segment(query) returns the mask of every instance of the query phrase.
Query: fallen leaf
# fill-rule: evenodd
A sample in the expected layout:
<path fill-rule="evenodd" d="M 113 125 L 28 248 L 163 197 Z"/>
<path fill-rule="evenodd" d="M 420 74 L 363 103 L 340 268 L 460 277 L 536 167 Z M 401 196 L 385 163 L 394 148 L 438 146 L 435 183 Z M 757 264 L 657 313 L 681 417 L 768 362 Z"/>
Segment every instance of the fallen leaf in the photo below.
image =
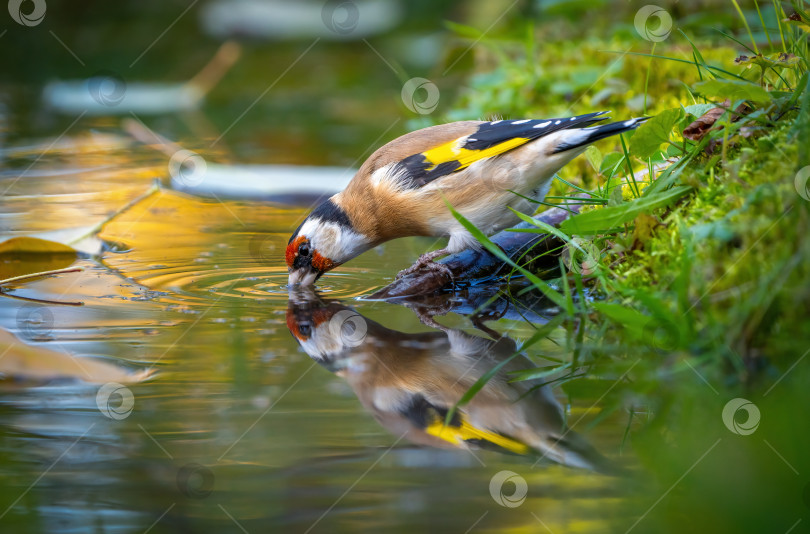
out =
<path fill-rule="evenodd" d="M 781 21 L 796 26 L 804 31 L 810 33 L 810 24 L 802 19 L 798 13 L 795 12 L 787 18 Z"/>
<path fill-rule="evenodd" d="M 157 187 L 153 185 L 146 192 L 119 209 L 104 221 L 95 225 L 63 229 L 22 236 L 0 236 L 0 281 L 48 271 L 61 270 L 71 265 L 76 259 L 79 253 L 94 256 L 100 255 L 103 249 L 104 243 L 97 235 L 104 224 L 131 208 L 158 191 Z"/>
<path fill-rule="evenodd" d="M 62 243 L 29 236 L 21 236 L 12 238 L 0 243 L 0 255 L 11 254 L 30 254 L 67 255 L 75 256 L 77 251 L 71 247 Z"/>
<path fill-rule="evenodd" d="M 0 329 L 0 374 L 7 379 L 44 381 L 62 378 L 76 379 L 91 383 L 102 383 L 115 382 L 123 384 L 141 382 L 154 374 L 153 370 L 130 371 L 120 366 L 94 358 L 79 357 L 66 353 L 55 351 L 38 346 L 32 346 L 25 343 L 8 331 Z"/>
<path fill-rule="evenodd" d="M 49 232 L 26 236 L 20 236 L 12 237 L 0 242 L 0 280 L 4 281 L 10 279 L 41 272 L 64 269 L 72 265 L 77 258 L 79 252 L 97 254 L 101 252 L 101 241 L 93 235 L 87 235 L 93 227 L 84 227 L 62 231 Z M 70 245 L 71 241 L 75 241 L 75 246 Z"/>
<path fill-rule="evenodd" d="M 683 132 L 683 137 L 690 139 L 694 141 L 698 141 L 704 137 L 712 128 L 717 120 L 727 111 L 719 106 L 710 110 L 686 127 Z"/>
<path fill-rule="evenodd" d="M 9 253 L 20 254 L 71 254 L 82 253 L 90 255 L 97 255 L 101 252 L 103 243 L 96 236 L 99 226 L 93 225 L 38 233 L 22 236 L 15 236 L 4 239 L 0 235 L 0 255 Z"/>
<path fill-rule="evenodd" d="M 22 236 L 13 238 L 0 242 L 0 280 L 12 279 L 29 274 L 66 268 L 73 264 L 77 257 L 77 252 L 69 246 L 61 243 L 28 236 Z"/>
<path fill-rule="evenodd" d="M 687 138 L 694 141 L 699 141 L 710 131 L 714 128 L 715 122 L 721 118 L 731 104 L 730 100 L 726 100 L 721 107 L 712 108 L 686 127 L 683 132 L 683 137 Z M 737 121 L 746 110 L 748 106 L 744 103 L 739 106 L 731 116 L 731 121 Z"/>

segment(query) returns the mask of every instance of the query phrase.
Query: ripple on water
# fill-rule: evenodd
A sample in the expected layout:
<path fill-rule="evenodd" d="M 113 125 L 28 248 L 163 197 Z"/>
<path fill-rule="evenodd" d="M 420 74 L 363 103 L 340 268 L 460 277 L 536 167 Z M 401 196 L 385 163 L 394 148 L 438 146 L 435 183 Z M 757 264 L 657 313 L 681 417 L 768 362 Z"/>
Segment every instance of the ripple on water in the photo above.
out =
<path fill-rule="evenodd" d="M 106 225 L 101 235 L 102 239 L 122 244 L 118 253 L 111 251 L 105 254 L 103 263 L 125 277 L 150 290 L 169 293 L 155 296 L 156 301 L 190 305 L 206 303 L 210 305 L 213 298 L 224 304 L 230 301 L 285 302 L 288 298 L 286 265 L 284 255 L 290 233 L 306 214 L 306 210 L 261 203 L 248 203 L 233 201 L 213 202 L 162 191 L 146 202 L 139 203 Z M 359 265 L 322 278 L 318 285 L 320 291 L 334 298 L 351 298 L 370 291 L 369 269 Z"/>
<path fill-rule="evenodd" d="M 140 286 L 144 286 L 155 292 L 155 301 L 190 304 L 195 303 L 211 303 L 213 298 L 224 303 L 236 300 L 286 302 L 288 298 L 288 273 L 285 266 L 235 266 L 184 264 L 174 266 L 162 265 L 151 265 L 146 268 L 138 269 L 137 265 L 129 264 L 125 274 L 133 278 Z M 340 273 L 333 273 L 321 279 L 318 288 L 320 293 L 327 294 L 332 298 L 354 298 L 369 292 L 368 274 L 362 270 L 347 270 Z"/>

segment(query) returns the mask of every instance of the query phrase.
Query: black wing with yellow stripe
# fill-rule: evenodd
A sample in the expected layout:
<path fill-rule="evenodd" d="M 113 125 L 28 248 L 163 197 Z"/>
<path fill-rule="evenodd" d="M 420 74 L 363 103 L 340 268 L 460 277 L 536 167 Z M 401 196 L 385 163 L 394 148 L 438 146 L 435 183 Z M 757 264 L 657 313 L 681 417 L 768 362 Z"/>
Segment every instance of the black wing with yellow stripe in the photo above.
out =
<path fill-rule="evenodd" d="M 601 116 L 607 113 L 603 111 L 574 117 L 552 119 L 520 120 L 501 120 L 482 123 L 475 132 L 471 134 L 460 145 L 460 139 L 455 139 L 432 148 L 426 151 L 407 157 L 400 161 L 404 185 L 408 188 L 417 188 L 425 185 L 440 177 L 463 169 L 476 161 L 501 154 L 556 131 L 573 128 L 585 127 L 608 118 Z"/>
<path fill-rule="evenodd" d="M 492 450 L 520 455 L 525 455 L 534 451 L 530 446 L 516 439 L 493 430 L 476 427 L 469 421 L 463 412 L 456 411 L 453 415 L 449 424 L 445 425 L 445 419 L 449 410 L 432 404 L 420 394 L 416 394 L 410 399 L 410 403 L 400 410 L 400 414 L 419 430 L 444 441 L 456 447 L 460 447 L 465 443 L 475 445 L 483 449 Z"/>

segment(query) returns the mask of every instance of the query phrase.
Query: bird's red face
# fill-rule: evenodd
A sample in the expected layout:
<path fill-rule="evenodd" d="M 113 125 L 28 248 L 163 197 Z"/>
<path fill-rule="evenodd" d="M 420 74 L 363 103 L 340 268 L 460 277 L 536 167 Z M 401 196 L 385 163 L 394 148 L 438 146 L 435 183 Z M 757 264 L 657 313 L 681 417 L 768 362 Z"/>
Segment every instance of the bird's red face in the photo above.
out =
<path fill-rule="evenodd" d="M 301 343 L 305 343 L 318 333 L 322 336 L 330 334 L 328 323 L 336 311 L 320 299 L 311 288 L 299 288 L 291 291 L 286 316 L 287 326 L 295 338 Z M 318 329 L 327 324 L 326 330 Z M 341 311 L 342 307 L 338 307 L 337 311 Z"/>
<path fill-rule="evenodd" d="M 289 272 L 289 286 L 309 286 L 319 279 L 323 274 L 343 264 L 369 248 L 371 243 L 367 238 L 355 230 L 345 212 L 330 198 L 315 209 L 294 232 L 288 243 L 285 257 Z"/>
<path fill-rule="evenodd" d="M 305 235 L 295 235 L 288 244 L 286 251 L 286 261 L 289 273 L 289 285 L 293 286 L 298 285 L 306 286 L 311 285 L 326 272 L 336 267 L 338 264 L 332 260 L 320 254 L 311 244 L 310 240 Z"/>

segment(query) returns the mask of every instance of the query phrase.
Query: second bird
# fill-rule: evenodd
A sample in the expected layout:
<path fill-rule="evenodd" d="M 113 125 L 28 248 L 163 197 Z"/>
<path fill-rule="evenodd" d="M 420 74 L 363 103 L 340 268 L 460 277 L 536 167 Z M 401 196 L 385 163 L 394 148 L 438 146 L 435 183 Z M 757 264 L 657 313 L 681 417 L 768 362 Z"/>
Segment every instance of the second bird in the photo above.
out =
<path fill-rule="evenodd" d="M 415 236 L 450 237 L 447 247 L 424 254 L 407 272 L 422 268 L 445 269 L 433 259 L 481 245 L 456 219 L 446 205 L 451 206 L 488 236 L 517 223 L 519 218 L 508 208 L 527 214 L 532 214 L 537 205 L 526 198 L 542 200 L 549 190 L 553 176 L 565 165 L 598 140 L 636 128 L 646 117 L 599 125 L 607 111 L 566 118 L 530 120 L 460 121 L 421 129 L 402 136 L 381 147 L 368 158 L 344 190 L 325 201 L 308 216 L 290 238 L 286 251 L 290 285 L 311 285 L 323 274 L 383 242 L 402 237 Z"/>

